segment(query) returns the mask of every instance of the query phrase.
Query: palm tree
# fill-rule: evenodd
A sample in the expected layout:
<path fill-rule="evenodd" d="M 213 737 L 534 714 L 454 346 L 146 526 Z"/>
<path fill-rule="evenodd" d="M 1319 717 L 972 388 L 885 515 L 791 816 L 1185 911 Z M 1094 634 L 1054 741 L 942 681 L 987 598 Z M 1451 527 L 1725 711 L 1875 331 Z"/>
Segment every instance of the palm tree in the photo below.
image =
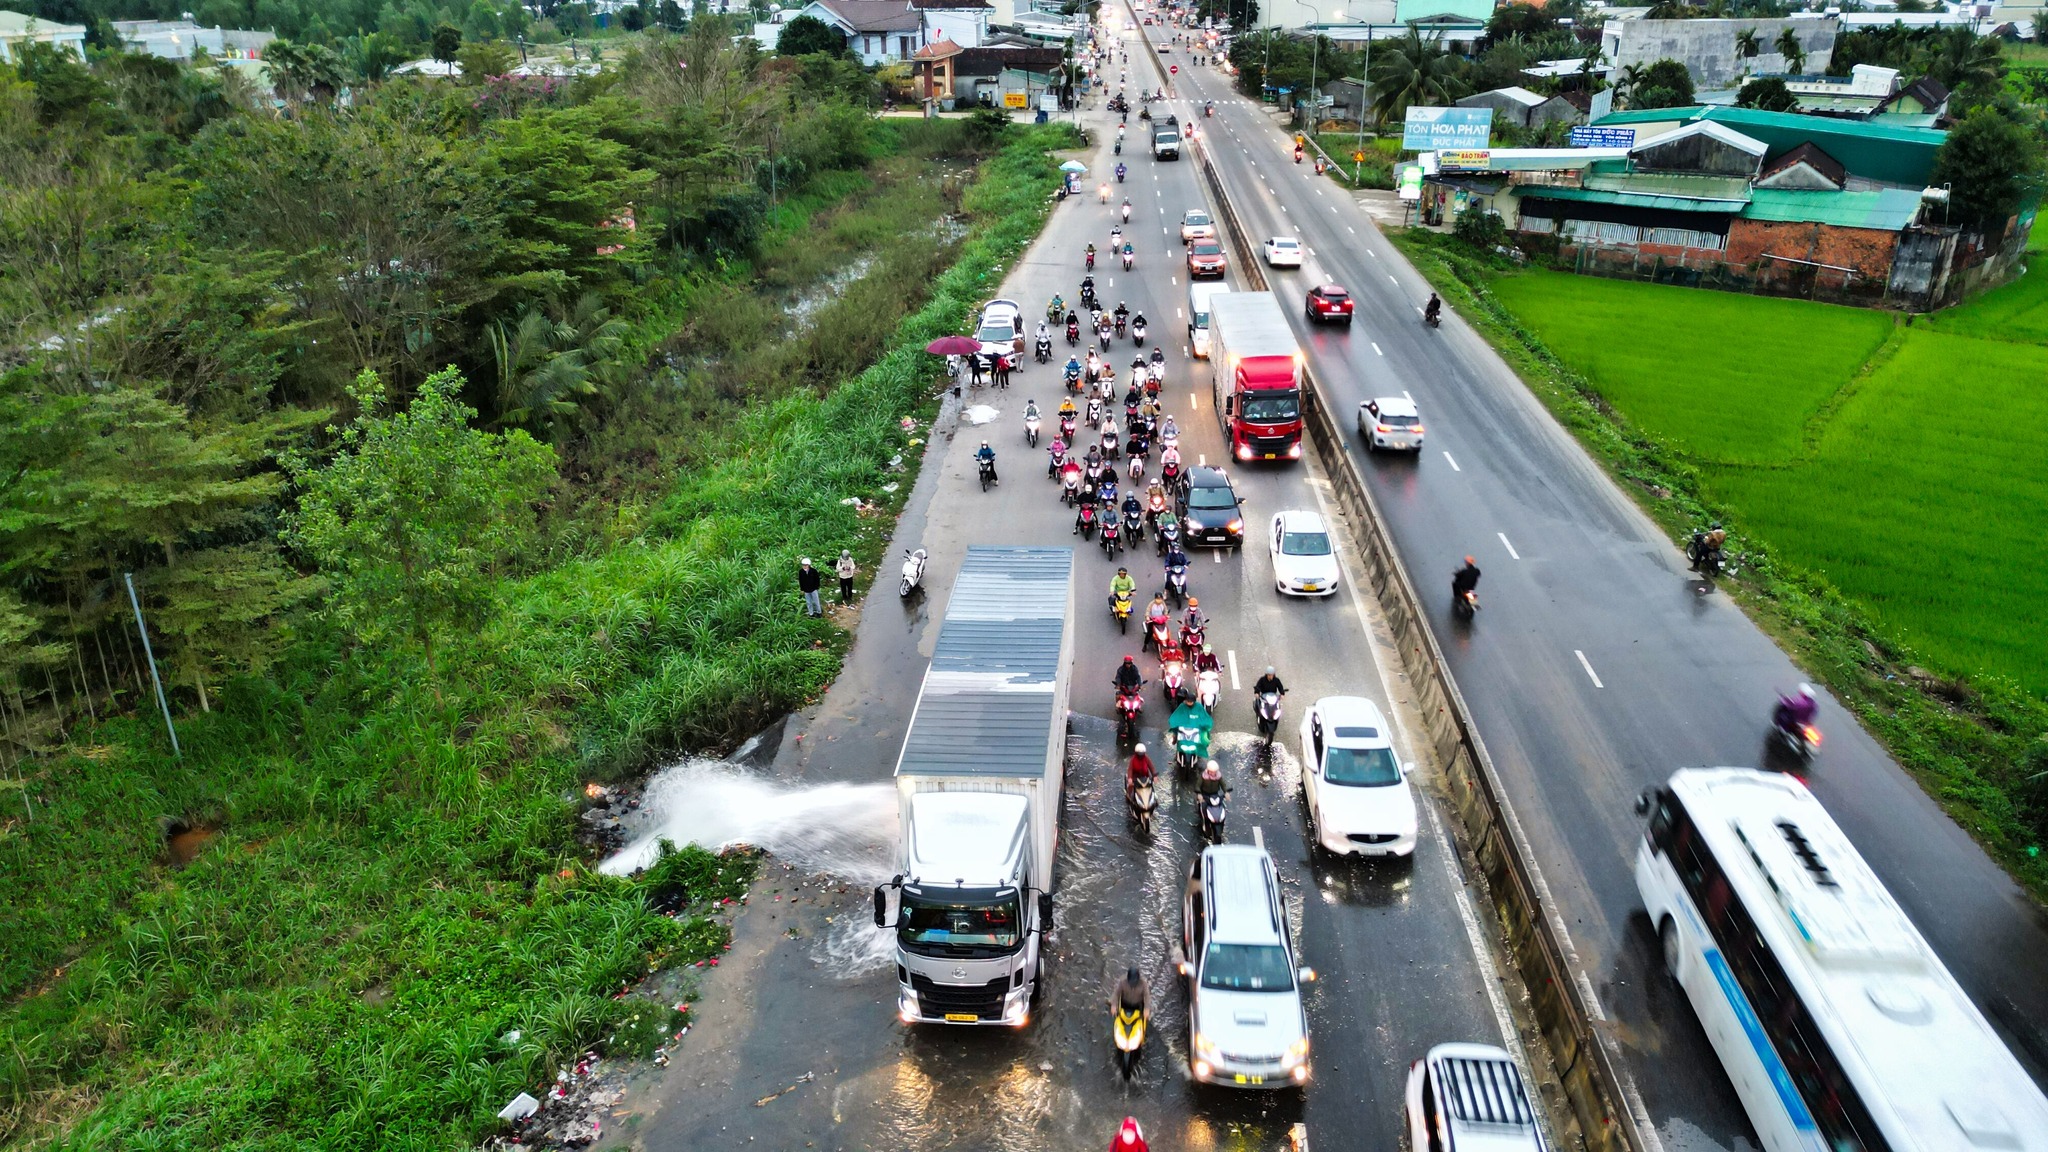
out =
<path fill-rule="evenodd" d="M 1919 59 L 1924 74 L 1954 91 L 1968 87 L 1979 90 L 1996 89 L 2005 72 L 2000 43 L 1995 37 L 1980 36 L 1965 27 L 1951 27 L 1942 30 L 1923 50 Z"/>
<path fill-rule="evenodd" d="M 1782 31 L 1776 42 L 1775 47 L 1784 58 L 1788 74 L 1802 74 L 1807 55 L 1794 30 L 1788 27 Z"/>
<path fill-rule="evenodd" d="M 612 316 L 599 297 L 587 294 L 565 315 L 551 315 L 548 309 L 527 305 L 510 322 L 494 321 L 487 330 L 496 368 L 495 387 L 499 426 L 524 426 L 548 438 L 574 424 L 587 400 L 602 394 L 620 368 L 616 360 L 626 334 L 626 321 Z"/>
<path fill-rule="evenodd" d="M 1643 67 L 1639 64 L 1628 64 L 1619 69 L 1613 83 L 1617 99 L 1622 102 L 1624 108 L 1643 79 Z"/>
<path fill-rule="evenodd" d="M 1737 32 L 1735 40 L 1738 56 L 1744 59 L 1750 59 L 1759 55 L 1761 51 L 1761 38 L 1756 28 L 1752 27 Z"/>
<path fill-rule="evenodd" d="M 263 54 L 276 96 L 287 104 L 296 104 L 309 99 L 323 102 L 333 98 L 343 85 L 343 66 L 340 57 L 332 48 L 316 43 L 299 44 L 280 37 L 264 47 Z"/>
<path fill-rule="evenodd" d="M 1446 51 L 1439 40 L 1424 40 L 1412 25 L 1407 36 L 1375 54 L 1371 74 L 1374 112 L 1381 122 L 1405 119 L 1407 109 L 1412 106 L 1446 105 L 1465 94 L 1468 87 L 1461 76 L 1459 59 Z"/>

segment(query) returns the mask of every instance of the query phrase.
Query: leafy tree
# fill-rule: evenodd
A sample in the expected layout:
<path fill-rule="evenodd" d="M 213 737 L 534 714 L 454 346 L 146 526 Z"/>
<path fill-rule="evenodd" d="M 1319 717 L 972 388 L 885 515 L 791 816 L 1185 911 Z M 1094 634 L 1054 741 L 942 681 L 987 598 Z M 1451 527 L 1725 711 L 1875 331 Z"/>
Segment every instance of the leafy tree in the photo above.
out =
<path fill-rule="evenodd" d="M 1501 216 L 1475 201 L 1468 204 L 1455 220 L 1453 231 L 1456 238 L 1484 251 L 1490 251 L 1506 242 L 1506 228 Z"/>
<path fill-rule="evenodd" d="M 473 86 L 481 84 L 488 79 L 508 75 L 518 63 L 517 50 L 501 40 L 465 43 L 458 53 L 458 60 L 462 67 L 464 84 Z"/>
<path fill-rule="evenodd" d="M 2005 71 L 2001 42 L 1995 37 L 1979 36 L 1966 27 L 1941 28 L 1931 36 L 1917 54 L 1914 63 L 1923 75 L 1939 82 L 1956 94 L 1958 103 L 1966 108 L 1991 101 L 1998 91 Z"/>
<path fill-rule="evenodd" d="M 588 131 L 589 118 L 574 111 L 546 111 L 491 123 L 482 142 L 477 169 L 502 206 L 508 244 L 500 253 L 501 268 L 531 285 L 545 283 L 551 295 L 576 286 L 590 287 L 611 277 L 634 252 L 631 235 L 609 225 L 648 191 L 651 176 L 633 168 L 627 147 Z M 598 251 L 621 244 L 629 245 L 624 255 Z"/>
<path fill-rule="evenodd" d="M 1787 72 L 1795 75 L 1803 73 L 1807 57 L 1807 53 L 1793 28 L 1787 27 L 1780 34 L 1775 43 L 1776 50 L 1784 59 Z"/>
<path fill-rule="evenodd" d="M 488 331 L 496 369 L 495 392 L 499 426 L 528 428 L 548 439 L 577 426 L 588 400 L 603 395 L 618 383 L 623 367 L 618 360 L 629 325 L 612 315 L 597 295 L 585 293 L 566 315 L 554 315 L 540 306 L 524 306 L 510 323 L 498 321 Z"/>
<path fill-rule="evenodd" d="M 431 32 L 430 45 L 431 56 L 434 60 L 450 65 L 449 74 L 452 75 L 452 65 L 457 59 L 462 43 L 462 32 L 455 25 L 444 22 L 435 26 Z"/>
<path fill-rule="evenodd" d="M 1373 107 L 1380 122 L 1404 120 L 1408 107 L 1446 105 L 1466 94 L 1468 88 L 1460 73 L 1460 61 L 1437 40 L 1424 40 L 1412 26 L 1406 38 L 1392 42 L 1374 54 L 1370 78 L 1373 90 Z"/>
<path fill-rule="evenodd" d="M 35 110 L 42 123 L 104 121 L 110 95 L 108 88 L 72 53 L 45 42 L 23 41 L 14 46 L 13 68 L 18 77 L 34 86 Z"/>
<path fill-rule="evenodd" d="M 407 55 L 399 38 L 389 32 L 378 31 L 351 37 L 344 41 L 340 51 L 344 71 L 352 84 L 363 85 L 377 84 L 387 79 L 393 69 L 404 62 Z"/>
<path fill-rule="evenodd" d="M 1756 28 L 1750 27 L 1737 32 L 1735 41 L 1738 57 L 1746 60 L 1754 58 L 1761 54 L 1762 46 L 1761 36 Z"/>
<path fill-rule="evenodd" d="M 1643 69 L 1640 79 L 1630 86 L 1628 106 L 1633 109 L 1649 109 L 1690 106 L 1696 102 L 1691 75 L 1683 63 L 1666 58 L 1653 62 Z"/>
<path fill-rule="evenodd" d="M 1525 3 L 1511 2 L 1496 8 L 1485 27 L 1484 44 L 1488 46 L 1516 37 L 1532 41 L 1548 37 L 1561 29 L 1558 19 L 1547 7 L 1536 7 Z"/>
<path fill-rule="evenodd" d="M 335 97 L 344 83 L 345 66 L 339 53 L 325 45 L 313 43 L 301 44 L 281 37 L 265 47 L 264 52 L 276 95 L 288 105 L 306 102 L 327 103 Z"/>
<path fill-rule="evenodd" d="M 1937 153 L 1930 181 L 1934 185 L 1950 185 L 1949 218 L 1952 222 L 1999 233 L 2007 219 L 2030 197 L 2039 196 L 2044 186 L 2041 141 L 2023 125 L 1999 109 L 1985 107 L 1970 112 L 1953 128 Z"/>
<path fill-rule="evenodd" d="M 303 493 L 286 538 L 316 563 L 332 582 L 331 613 L 340 624 L 365 645 L 396 638 L 417 644 L 435 675 L 435 633 L 448 626 L 475 626 L 493 606 L 493 580 L 529 540 L 536 510 L 555 474 L 555 452 L 518 429 L 498 435 L 469 427 L 474 412 L 459 401 L 464 377 L 452 367 L 427 377 L 404 412 L 387 412 L 384 389 L 376 373 L 365 370 L 349 389 L 362 414 L 340 432 L 339 452 L 323 467 L 296 456 L 286 462 Z"/>
<path fill-rule="evenodd" d="M 1783 80 L 1777 77 L 1764 77 L 1750 80 L 1743 85 L 1737 95 L 1737 106 L 1775 112 L 1791 112 L 1797 110 L 1798 102 Z"/>
<path fill-rule="evenodd" d="M 777 39 L 776 51 L 780 54 L 793 56 L 821 53 L 834 56 L 849 56 L 850 51 L 846 38 L 837 30 L 816 17 L 801 15 L 785 23 Z"/>

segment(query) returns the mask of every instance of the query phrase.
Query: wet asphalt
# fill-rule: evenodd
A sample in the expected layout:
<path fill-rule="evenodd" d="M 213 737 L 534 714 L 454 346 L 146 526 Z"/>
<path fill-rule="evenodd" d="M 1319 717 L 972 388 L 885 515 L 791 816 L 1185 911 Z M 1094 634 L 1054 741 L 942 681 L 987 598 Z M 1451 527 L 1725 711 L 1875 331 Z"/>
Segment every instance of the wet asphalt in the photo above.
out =
<path fill-rule="evenodd" d="M 1164 577 L 1151 545 L 1113 560 L 1080 539 L 1021 423 L 1024 401 L 1035 397 L 1051 422 L 1066 345 L 1058 338 L 1052 363 L 1026 363 L 1007 391 L 984 387 L 944 406 L 891 550 L 929 549 L 925 591 L 899 601 L 892 563 L 859 608 L 856 642 L 842 675 L 817 706 L 788 723 L 768 773 L 790 782 L 888 781 L 954 577 L 970 543 L 1075 545 L 1078 598 L 1067 789 L 1055 881 L 1059 903 L 1045 983 L 1031 1023 L 1022 1030 L 905 1028 L 893 1016 L 894 977 L 868 907 L 873 876 L 817 876 L 772 858 L 718 970 L 706 975 L 696 1021 L 655 1101 L 616 1122 L 605 1145 L 668 1149 L 1076 1149 L 1104 1146 L 1123 1115 L 1139 1116 L 1159 1148 L 1284 1149 L 1297 1122 L 1316 1148 L 1400 1148 L 1406 1066 L 1434 1043 L 1456 1040 L 1517 1044 L 1502 1028 L 1515 993 L 1494 974 L 1463 873 L 1432 800 L 1412 862 L 1369 864 L 1310 860 L 1300 799 L 1297 726 L 1304 707 L 1322 694 L 1367 694 L 1389 709 L 1404 760 L 1419 759 L 1401 721 L 1409 700 L 1374 623 L 1348 589 L 1323 600 L 1285 600 L 1274 591 L 1262 536 L 1279 509 L 1319 507 L 1328 487 L 1307 464 L 1231 471 L 1246 502 L 1248 545 L 1239 552 L 1194 552 L 1190 588 L 1211 618 L 1210 641 L 1227 664 L 1216 749 L 1232 787 L 1229 839 L 1248 842 L 1256 825 L 1280 867 L 1302 962 L 1319 971 L 1307 994 L 1315 1074 L 1306 1090 L 1253 1093 L 1196 1086 L 1186 1077 L 1186 1003 L 1168 967 L 1184 873 L 1194 854 L 1194 807 L 1184 788 L 1167 786 L 1157 834 L 1144 840 L 1126 822 L 1110 719 L 1110 676 L 1124 652 L 1139 653 L 1137 625 L 1120 635 L 1106 606 L 1108 579 L 1125 564 L 1147 595 Z M 1167 407 L 1179 421 L 1186 460 L 1221 462 L 1224 445 L 1184 343 L 1186 282 L 1176 223 L 1186 207 L 1209 206 L 1192 163 L 1155 163 L 1136 146 L 1142 123 L 1134 119 L 1127 150 L 1137 269 L 1098 265 L 1100 294 L 1144 313 L 1168 348 Z M 1106 250 L 1114 211 L 1091 198 L 1063 204 L 1002 287 L 1034 326 L 1053 292 L 1075 299 L 1087 242 Z M 1107 1003 L 1114 979 L 1135 962 L 1152 981 L 1155 1027 L 1135 1075 L 1126 1082 L 1112 1064 Z M 1271 663 L 1288 683 L 1287 714 L 1270 757 L 1252 734 L 1249 684 Z M 997 448 L 1003 484 L 982 492 L 970 454 L 984 436 Z M 1087 160 L 1092 181 L 1111 180 L 1110 130 Z M 1154 687 L 1144 719 L 1155 751 L 1165 710 Z M 1435 786 L 1430 764 L 1418 763 L 1417 784 L 1427 794 Z M 1119 339 L 1114 350 L 1127 368 L 1134 346 Z"/>
<path fill-rule="evenodd" d="M 1756 1139 L 1687 1002 L 1672 991 L 1633 883 L 1632 860 L 1642 830 L 1631 805 L 1639 791 L 1687 765 L 1764 765 L 1764 735 L 1773 698 L 1806 678 L 1765 633 L 1687 570 L 1682 553 L 1549 415 L 1492 350 L 1450 310 L 1437 331 L 1419 322 L 1429 288 L 1344 191 L 1292 162 L 1289 135 L 1212 70 L 1182 68 L 1181 104 L 1219 103 L 1205 130 L 1225 186 L 1249 233 L 1298 235 L 1310 251 L 1303 270 L 1268 272 L 1283 301 L 1329 279 L 1349 286 L 1359 303 L 1352 330 L 1310 330 L 1295 316 L 1319 384 L 1347 429 L 1360 401 L 1407 393 L 1418 403 L 1429 438 L 1418 457 L 1371 456 L 1354 437 L 1350 453 L 1367 479 L 1524 829 L 1589 981 L 1665 1149 L 1754 1148 Z M 1808 782 L 2036 1079 L 2048 1085 L 2048 918 L 1845 711 L 1823 693 L 1824 750 Z M 1449 615 L 1448 573 L 1469 553 L 1484 571 L 1481 613 L 1468 624 Z M 1633 334 L 1644 339 L 1686 339 L 1678 332 Z"/>

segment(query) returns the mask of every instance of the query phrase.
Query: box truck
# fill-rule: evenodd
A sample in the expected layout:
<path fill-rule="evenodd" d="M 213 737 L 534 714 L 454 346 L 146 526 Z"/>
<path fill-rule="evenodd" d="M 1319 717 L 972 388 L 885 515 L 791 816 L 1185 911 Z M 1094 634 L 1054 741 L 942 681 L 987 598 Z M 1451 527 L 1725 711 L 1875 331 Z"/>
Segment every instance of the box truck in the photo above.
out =
<path fill-rule="evenodd" d="M 1063 783 L 1074 612 L 1073 553 L 1070 548 L 970 547 L 956 580 L 897 764 L 900 829 L 899 873 L 874 891 L 874 923 L 895 933 L 899 1017 L 906 1023 L 1021 1026 L 1027 1023 L 1053 910 L 1052 875 Z"/>
<path fill-rule="evenodd" d="M 1214 408 L 1232 456 L 1239 461 L 1299 459 L 1303 451 L 1301 401 L 1303 356 L 1284 312 L 1272 292 L 1226 292 L 1210 297 L 1210 362 Z"/>

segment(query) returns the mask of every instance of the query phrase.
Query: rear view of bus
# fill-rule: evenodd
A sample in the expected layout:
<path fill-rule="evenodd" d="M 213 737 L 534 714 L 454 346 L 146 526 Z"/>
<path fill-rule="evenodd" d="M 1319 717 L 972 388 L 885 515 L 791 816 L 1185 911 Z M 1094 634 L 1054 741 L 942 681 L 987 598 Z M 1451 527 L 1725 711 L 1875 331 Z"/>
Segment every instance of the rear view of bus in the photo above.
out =
<path fill-rule="evenodd" d="M 1684 989 L 1768 1152 L 1905 1152 L 1909 1150 L 2048 1152 L 2048 1101 L 1816 799 L 1797 778 L 1725 767 L 1682 770 L 1639 802 L 1650 823 L 1635 864 L 1638 889 L 1660 940 L 1667 969 Z"/>

